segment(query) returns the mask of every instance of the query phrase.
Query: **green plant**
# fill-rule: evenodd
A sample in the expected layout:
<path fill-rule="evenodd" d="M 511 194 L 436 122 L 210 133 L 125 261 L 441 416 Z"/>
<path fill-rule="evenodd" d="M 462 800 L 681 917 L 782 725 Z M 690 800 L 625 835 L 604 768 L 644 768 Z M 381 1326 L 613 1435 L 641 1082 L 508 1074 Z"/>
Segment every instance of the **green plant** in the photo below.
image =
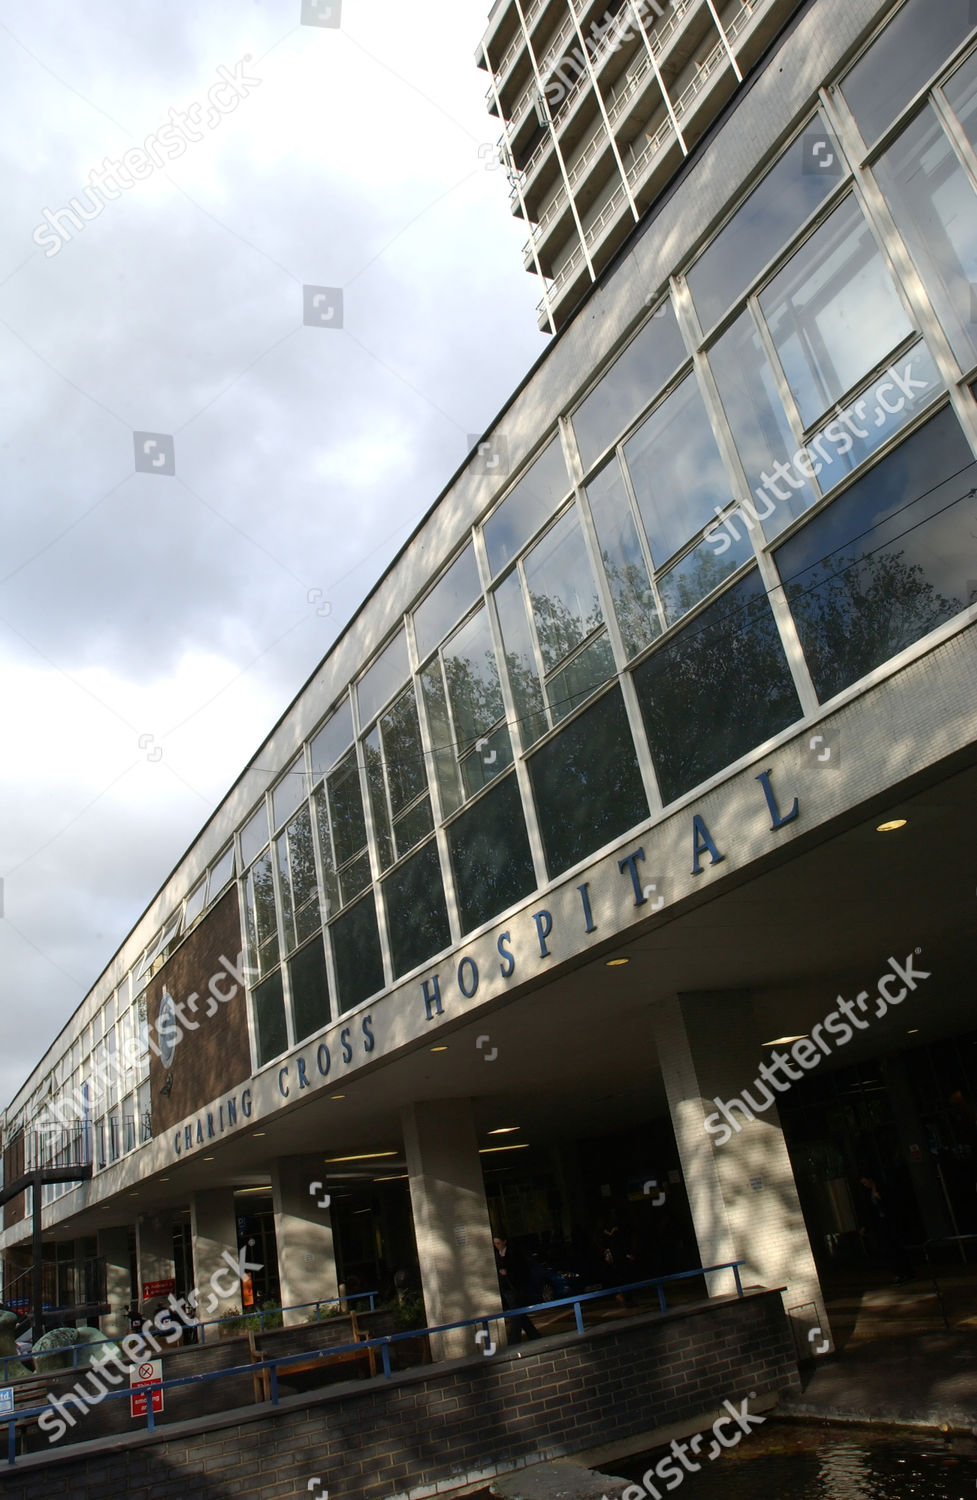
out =
<path fill-rule="evenodd" d="M 401 1300 L 395 1299 L 391 1305 L 398 1333 L 423 1328 L 426 1324 L 426 1317 L 423 1301 L 419 1295 L 407 1295 Z"/>

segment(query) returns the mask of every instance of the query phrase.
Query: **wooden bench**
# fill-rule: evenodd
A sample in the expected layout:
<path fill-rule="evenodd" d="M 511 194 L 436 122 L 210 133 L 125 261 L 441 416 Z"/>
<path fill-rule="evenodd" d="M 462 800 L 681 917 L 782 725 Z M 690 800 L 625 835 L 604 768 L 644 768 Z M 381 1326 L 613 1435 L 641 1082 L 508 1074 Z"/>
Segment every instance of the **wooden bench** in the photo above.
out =
<path fill-rule="evenodd" d="M 333 1354 L 327 1350 L 301 1359 L 282 1354 L 289 1362 L 279 1369 L 279 1381 L 289 1379 L 294 1375 L 320 1370 L 328 1365 L 348 1362 L 367 1363 L 371 1377 L 376 1375 L 376 1350 L 371 1346 L 362 1350 L 345 1349 Z M 271 1371 L 267 1367 L 253 1374 L 254 1402 L 271 1400 Z M 368 1333 L 359 1326 L 356 1313 L 351 1310 L 348 1314 L 350 1337 L 341 1336 L 336 1342 L 340 1345 L 347 1343 L 361 1343 L 368 1339 Z M 277 1356 L 257 1346 L 254 1330 L 249 1330 L 248 1335 L 251 1363 L 258 1363 Z M 334 1328 L 339 1320 L 329 1319 Z"/>
<path fill-rule="evenodd" d="M 24 1411 L 35 1407 L 47 1405 L 51 1381 L 49 1377 L 40 1377 L 32 1376 L 9 1382 L 14 1391 L 14 1411 Z M 23 1446 L 27 1431 L 39 1421 L 37 1415 L 29 1417 L 23 1416 L 15 1418 L 15 1425 L 17 1432 L 17 1450 L 20 1454 L 25 1451 Z M 7 1428 L 7 1421 L 3 1421 L 4 1432 Z"/>

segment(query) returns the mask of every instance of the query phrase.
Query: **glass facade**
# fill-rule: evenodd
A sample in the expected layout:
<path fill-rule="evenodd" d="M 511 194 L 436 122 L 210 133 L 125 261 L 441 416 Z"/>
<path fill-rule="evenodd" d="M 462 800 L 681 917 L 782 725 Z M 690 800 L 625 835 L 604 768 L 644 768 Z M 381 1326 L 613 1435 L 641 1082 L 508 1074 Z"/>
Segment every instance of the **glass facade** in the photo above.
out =
<path fill-rule="evenodd" d="M 193 885 L 180 916 L 156 935 L 116 1012 L 93 1023 L 90 1055 L 117 1045 L 118 1017 L 137 1010 L 146 979 L 237 874 L 248 954 L 256 1063 L 263 1065 L 453 944 L 803 719 L 802 703 L 824 705 L 969 608 L 976 571 L 973 442 L 947 388 L 967 393 L 977 370 L 977 56 L 961 55 L 977 20 L 969 0 L 907 1 L 755 180 L 627 341 L 539 437 L 532 460 L 499 488 L 491 510 L 456 542 L 450 562 L 390 627 L 386 642 L 245 818 L 234 842 Z M 135 1077 L 102 1111 L 106 1146 L 127 1140 L 123 1122 L 143 1080 Z"/>

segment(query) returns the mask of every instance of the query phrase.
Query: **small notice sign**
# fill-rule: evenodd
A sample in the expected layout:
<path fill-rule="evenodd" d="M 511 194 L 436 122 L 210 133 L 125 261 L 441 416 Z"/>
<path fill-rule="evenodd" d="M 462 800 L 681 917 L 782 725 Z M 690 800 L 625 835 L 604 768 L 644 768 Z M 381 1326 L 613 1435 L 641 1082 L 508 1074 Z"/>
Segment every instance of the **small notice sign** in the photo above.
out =
<path fill-rule="evenodd" d="M 176 1287 L 175 1278 L 160 1280 L 143 1283 L 142 1292 L 143 1300 L 167 1296 L 175 1293 Z"/>
<path fill-rule="evenodd" d="M 130 1368 L 130 1413 L 132 1417 L 145 1417 L 150 1393 L 140 1389 L 158 1383 L 162 1378 L 162 1361 L 150 1359 Z M 153 1415 L 164 1411 L 164 1393 L 161 1388 L 151 1392 Z"/>
<path fill-rule="evenodd" d="M 13 1387 L 0 1387 L 0 1413 L 7 1413 L 14 1411 L 14 1391 Z"/>

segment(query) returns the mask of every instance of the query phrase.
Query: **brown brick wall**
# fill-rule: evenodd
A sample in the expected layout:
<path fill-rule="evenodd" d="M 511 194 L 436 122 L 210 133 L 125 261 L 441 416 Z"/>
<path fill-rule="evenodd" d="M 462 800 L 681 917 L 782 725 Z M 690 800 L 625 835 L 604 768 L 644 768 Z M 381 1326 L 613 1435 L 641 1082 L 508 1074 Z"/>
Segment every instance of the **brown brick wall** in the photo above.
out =
<path fill-rule="evenodd" d="M 216 974 L 219 989 L 227 994 L 237 982 L 220 966 L 222 956 L 237 968 L 242 945 L 237 890 L 232 886 L 148 984 L 147 1013 L 153 1039 L 158 1041 L 156 1026 L 165 987 L 177 1005 L 198 994 L 196 1013 L 184 1005 L 184 1015 L 198 1023 L 198 1030 L 186 1030 L 176 1046 L 172 1066 L 172 1088 L 169 1096 L 161 1094 L 166 1072 L 159 1057 L 152 1055 L 150 1065 L 154 1134 L 163 1133 L 182 1118 L 198 1112 L 209 1101 L 245 1081 L 251 1074 L 245 991 L 241 985 L 232 999 L 215 1007 L 207 988 Z"/>

